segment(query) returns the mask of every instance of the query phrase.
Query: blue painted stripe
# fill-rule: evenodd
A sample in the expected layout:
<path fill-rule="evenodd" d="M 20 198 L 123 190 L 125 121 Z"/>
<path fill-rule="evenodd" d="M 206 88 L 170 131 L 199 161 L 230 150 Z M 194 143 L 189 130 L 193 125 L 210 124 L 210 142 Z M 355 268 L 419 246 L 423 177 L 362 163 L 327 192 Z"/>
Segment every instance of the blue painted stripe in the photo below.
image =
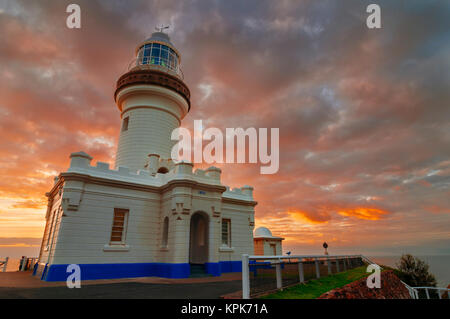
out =
<path fill-rule="evenodd" d="M 148 277 L 152 276 L 170 278 L 187 278 L 190 274 L 190 265 L 187 263 L 171 264 L 173 263 L 121 263 L 119 264 L 78 264 L 81 269 L 81 280 L 109 279 L 143 277 Z M 46 281 L 66 281 L 67 277 L 71 274 L 66 272 L 68 264 L 55 264 L 47 266 L 43 274 L 42 279 Z"/>
<path fill-rule="evenodd" d="M 152 277 L 150 276 L 169 278 L 188 278 L 190 275 L 190 265 L 187 263 L 180 263 L 176 264 L 172 263 L 119 263 L 115 264 L 79 264 L 81 271 L 81 280 L 109 279 L 143 277 Z M 219 276 L 223 273 L 234 272 L 242 272 L 242 261 L 221 261 L 217 263 L 205 263 L 205 268 L 206 272 L 214 276 Z M 45 265 L 41 279 L 47 281 L 65 281 L 70 274 L 66 272 L 68 264 L 55 264 L 51 265 Z"/>
<path fill-rule="evenodd" d="M 220 261 L 219 264 L 220 264 L 220 268 L 222 273 L 237 272 L 242 272 L 242 261 Z"/>

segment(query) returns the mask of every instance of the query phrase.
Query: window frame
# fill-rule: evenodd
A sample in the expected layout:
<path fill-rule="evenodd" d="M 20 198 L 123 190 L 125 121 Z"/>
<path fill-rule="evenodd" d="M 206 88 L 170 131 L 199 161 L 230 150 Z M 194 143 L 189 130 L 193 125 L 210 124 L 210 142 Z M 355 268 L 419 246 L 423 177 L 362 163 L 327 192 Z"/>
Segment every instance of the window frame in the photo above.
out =
<path fill-rule="evenodd" d="M 222 219 L 221 228 L 221 246 L 224 247 L 230 248 L 232 247 L 231 238 L 231 219 L 229 218 L 224 218 Z M 224 223 L 227 224 L 227 243 L 224 243 Z"/>
<path fill-rule="evenodd" d="M 130 116 L 126 116 L 123 120 L 122 122 L 122 126 L 121 131 L 122 132 L 128 131 L 129 127 Z"/>
<path fill-rule="evenodd" d="M 109 245 L 113 246 L 114 245 L 124 245 L 126 242 L 126 237 L 128 225 L 129 214 L 130 210 L 125 208 L 114 208 L 113 217 L 111 227 Z M 114 220 L 115 222 L 116 213 L 124 213 L 124 219 L 122 228 L 121 241 L 114 241 L 112 240 L 113 236 Z"/>

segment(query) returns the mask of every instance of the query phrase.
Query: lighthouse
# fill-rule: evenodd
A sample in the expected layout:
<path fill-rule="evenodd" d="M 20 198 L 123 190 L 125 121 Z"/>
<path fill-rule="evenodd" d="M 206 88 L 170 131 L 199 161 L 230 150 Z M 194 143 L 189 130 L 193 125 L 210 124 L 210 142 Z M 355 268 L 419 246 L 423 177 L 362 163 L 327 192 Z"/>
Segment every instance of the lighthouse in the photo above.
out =
<path fill-rule="evenodd" d="M 181 55 L 161 28 L 137 46 L 127 72 L 119 77 L 114 96 L 121 120 L 116 158 L 113 164 L 96 161 L 87 152 L 79 151 L 70 154 L 70 164 L 67 170 L 56 176 L 54 184 L 46 195 L 48 199 L 45 228 L 38 262 L 34 269 L 34 275 L 46 281 L 67 281 L 67 267 L 74 264 L 79 265 L 81 280 L 154 276 L 172 278 L 182 278 L 207 275 L 219 276 L 223 273 L 241 271 L 242 254 L 250 254 L 254 252 L 253 237 L 255 207 L 257 203 L 253 197 L 253 189 L 250 185 L 232 189 L 222 184 L 220 168 L 194 169 L 194 164 L 183 161 L 175 163 L 170 158 L 172 146 L 177 142 L 171 140 L 172 131 L 179 126 L 191 107 L 190 93 L 181 71 Z"/>
<path fill-rule="evenodd" d="M 120 132 L 115 164 L 115 167 L 123 166 L 135 171 L 147 168 L 152 159 L 169 160 L 172 147 L 177 142 L 171 140 L 172 131 L 180 126 L 182 120 L 190 110 L 190 92 L 187 86 L 183 81 L 183 74 L 181 70 L 181 55 L 171 42 L 169 36 L 165 33 L 159 31 L 153 33 L 149 38 L 138 45 L 135 51 L 135 58 L 128 72 L 124 74 L 118 79 L 114 98 L 120 113 L 122 123 Z M 160 172 L 169 170 L 165 167 Z"/>

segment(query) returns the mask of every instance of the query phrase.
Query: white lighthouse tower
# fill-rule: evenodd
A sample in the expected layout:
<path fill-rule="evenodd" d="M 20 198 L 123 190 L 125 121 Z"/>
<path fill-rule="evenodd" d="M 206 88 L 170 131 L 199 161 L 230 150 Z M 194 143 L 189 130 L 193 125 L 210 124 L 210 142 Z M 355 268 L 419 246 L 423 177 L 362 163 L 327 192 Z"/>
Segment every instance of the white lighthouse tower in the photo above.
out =
<path fill-rule="evenodd" d="M 115 100 L 120 112 L 122 122 L 115 164 L 116 167 L 123 166 L 135 171 L 147 168 L 150 154 L 150 161 L 170 159 L 171 150 L 176 141 L 171 140 L 172 131 L 177 128 L 190 109 L 190 93 L 188 87 L 184 84 L 180 64 L 181 58 L 179 53 L 170 41 L 169 36 L 160 31 L 152 34 L 152 36 L 137 46 L 135 63 L 131 70 L 119 78 L 115 95 Z"/>

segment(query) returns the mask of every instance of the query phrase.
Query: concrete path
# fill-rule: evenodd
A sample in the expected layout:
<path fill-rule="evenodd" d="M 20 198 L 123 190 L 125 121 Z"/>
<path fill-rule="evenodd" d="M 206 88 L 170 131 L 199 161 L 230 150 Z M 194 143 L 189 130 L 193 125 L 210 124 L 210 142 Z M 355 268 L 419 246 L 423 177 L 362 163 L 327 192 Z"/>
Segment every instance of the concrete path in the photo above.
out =
<path fill-rule="evenodd" d="M 210 299 L 220 298 L 220 296 L 241 290 L 242 286 L 240 278 L 241 273 L 227 274 L 220 277 L 195 278 L 177 279 L 168 279 L 152 277 L 144 278 L 107 280 L 87 281 L 82 282 L 80 290 L 75 288 L 71 289 L 67 288 L 65 283 L 50 283 L 41 281 L 33 276 L 28 272 L 18 273 L 0 273 L 0 299 L 11 298 L 73 298 L 82 299 L 87 298 L 91 299 L 112 298 L 116 299 L 136 298 L 153 299 L 151 298 L 166 299 L 170 298 L 193 299 L 203 298 Z"/>

